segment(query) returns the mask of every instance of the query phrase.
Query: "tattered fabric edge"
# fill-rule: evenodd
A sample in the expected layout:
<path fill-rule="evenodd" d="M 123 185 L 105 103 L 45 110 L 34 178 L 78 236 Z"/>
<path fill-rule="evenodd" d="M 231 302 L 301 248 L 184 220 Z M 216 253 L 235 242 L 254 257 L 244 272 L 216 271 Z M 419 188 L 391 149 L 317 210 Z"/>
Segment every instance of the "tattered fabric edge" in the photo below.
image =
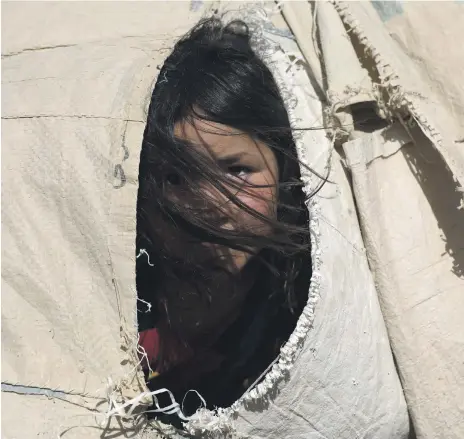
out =
<path fill-rule="evenodd" d="M 418 107 L 402 84 L 401 78 L 376 47 L 372 43 L 359 22 L 353 15 L 350 10 L 350 5 L 345 2 L 337 0 L 330 0 L 344 23 L 350 28 L 350 32 L 356 35 L 360 42 L 364 47 L 366 53 L 370 53 L 373 60 L 377 68 L 381 85 L 387 92 L 390 98 L 387 107 L 391 110 L 399 110 L 403 109 L 410 113 L 417 122 L 419 126 L 435 147 L 439 152 L 452 173 L 455 180 L 458 186 L 458 191 L 463 193 L 461 204 L 458 208 L 464 208 L 464 176 L 462 176 L 454 162 L 449 156 L 443 146 L 444 140 L 441 133 L 437 130 L 429 119 L 420 111 Z"/>
<path fill-rule="evenodd" d="M 320 269 L 322 261 L 320 246 L 319 216 L 320 207 L 316 197 L 309 197 L 315 188 L 312 180 L 314 176 L 307 169 L 301 168 L 301 178 L 304 184 L 304 191 L 308 197 L 307 205 L 310 215 L 312 274 L 309 290 L 307 303 L 298 321 L 295 329 L 287 342 L 281 349 L 280 354 L 273 363 L 261 382 L 247 392 L 228 408 L 212 411 L 205 409 L 198 410 L 185 425 L 185 429 L 190 434 L 210 438 L 236 436 L 232 422 L 234 416 L 240 408 L 245 407 L 249 404 L 267 400 L 275 387 L 288 375 L 288 371 L 293 367 L 297 355 L 302 348 L 304 340 L 313 324 L 315 316 L 314 311 L 319 296 L 321 281 Z M 292 89 L 300 87 L 294 84 L 293 77 L 291 73 L 295 63 L 278 43 L 273 43 L 266 36 L 272 23 L 269 18 L 269 13 L 281 12 L 279 6 L 270 11 L 263 8 L 241 11 L 233 18 L 241 18 L 250 26 L 253 48 L 270 69 L 277 83 L 287 110 L 292 128 L 297 129 L 295 111 L 298 101 Z M 309 164 L 301 130 L 293 132 L 299 158 L 304 164 Z"/>
<path fill-rule="evenodd" d="M 238 437 L 233 424 L 233 419 L 238 410 L 248 404 L 267 400 L 278 383 L 286 377 L 293 364 L 314 321 L 314 310 L 319 297 L 321 260 L 319 222 L 319 205 L 316 199 L 310 195 L 317 185 L 313 185 L 311 172 L 303 168 L 301 172 L 301 178 L 304 184 L 304 190 L 308 197 L 307 206 L 310 216 L 312 274 L 307 303 L 290 338 L 282 348 L 280 354 L 269 367 L 260 383 L 249 389 L 231 407 L 212 410 L 201 408 L 184 423 L 184 431 L 154 419 L 146 424 L 141 436 L 145 437 L 157 432 L 164 437 L 192 435 L 213 438 Z M 252 44 L 254 49 L 270 69 L 274 76 L 286 106 L 292 128 L 297 128 L 294 110 L 299 103 L 293 91 L 299 87 L 293 83 L 293 74 L 297 60 L 304 60 L 299 51 L 295 60 L 295 53 L 289 54 L 279 45 L 265 35 L 272 35 L 273 24 L 268 16 L 280 12 L 280 3 L 270 9 L 254 5 L 252 9 L 244 7 L 224 12 L 232 14 L 234 19 L 242 19 L 249 25 L 252 35 Z M 125 398 L 121 388 L 124 382 L 139 378 L 139 368 L 141 360 L 136 360 L 139 354 L 143 356 L 137 341 L 130 334 L 123 330 L 123 334 L 129 355 L 136 364 L 133 370 L 132 376 L 116 383 L 109 379 L 107 389 L 108 407 L 102 418 L 102 423 L 115 416 L 123 420 L 133 419 L 136 423 L 144 413 L 148 412 L 155 392 L 143 391 L 132 399 Z M 295 130 L 294 135 L 298 156 L 303 163 L 308 164 L 301 131 Z M 175 400 L 172 405 L 159 411 L 173 413 L 172 408 L 179 414 L 180 405 Z M 170 393 L 167 388 L 160 391 Z"/>

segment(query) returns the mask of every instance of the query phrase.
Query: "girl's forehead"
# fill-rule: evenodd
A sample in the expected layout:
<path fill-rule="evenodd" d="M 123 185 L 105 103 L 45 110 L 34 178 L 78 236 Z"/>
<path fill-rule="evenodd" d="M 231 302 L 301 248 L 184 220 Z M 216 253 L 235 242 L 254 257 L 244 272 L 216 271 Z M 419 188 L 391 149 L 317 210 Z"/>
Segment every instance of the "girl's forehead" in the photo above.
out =
<path fill-rule="evenodd" d="M 229 126 L 213 122 L 197 119 L 192 120 L 194 121 L 177 122 L 174 128 L 174 132 L 175 136 L 183 140 L 187 140 L 190 144 L 217 159 L 226 156 L 236 156 L 241 158 L 261 156 L 265 159 L 270 157 L 273 153 L 271 149 L 262 142 L 254 140 L 248 135 Z"/>

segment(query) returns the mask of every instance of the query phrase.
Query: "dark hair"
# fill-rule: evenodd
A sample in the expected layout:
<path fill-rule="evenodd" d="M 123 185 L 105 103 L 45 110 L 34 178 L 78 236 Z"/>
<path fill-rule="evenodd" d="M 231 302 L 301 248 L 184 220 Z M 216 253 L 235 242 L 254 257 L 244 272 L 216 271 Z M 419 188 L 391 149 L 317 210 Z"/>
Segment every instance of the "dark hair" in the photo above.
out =
<path fill-rule="evenodd" d="M 179 279 L 198 286 L 199 296 L 220 293 L 207 291 L 201 287 L 202 281 L 222 269 L 212 256 L 210 264 L 198 264 L 186 254 L 181 258 L 173 256 L 156 222 L 155 217 L 171 225 L 173 231 L 192 241 L 209 242 L 244 251 L 258 247 L 263 249 L 256 257 L 272 273 L 263 277 L 261 287 L 267 289 L 270 295 L 279 295 L 285 298 L 288 308 L 301 310 L 306 298 L 298 299 L 295 294 L 295 285 L 301 281 L 306 295 L 311 272 L 309 222 L 294 139 L 284 102 L 272 73 L 251 47 L 249 28 L 243 21 L 233 21 L 226 25 L 218 18 L 210 18 L 202 21 L 177 43 L 161 69 L 151 97 L 141 151 L 137 213 L 137 253 L 142 247 L 148 251 L 154 267 L 148 266 L 146 259 L 137 261 L 137 285 L 139 297 L 150 302 L 164 300 L 169 292 L 159 290 L 164 278 Z M 175 137 L 174 128 L 176 123 L 195 119 L 223 124 L 269 146 L 276 156 L 279 172 L 277 219 L 265 217 L 239 201 L 230 189 L 231 184 L 205 156 L 196 152 L 185 140 Z M 218 207 L 200 191 L 199 181 L 206 181 L 239 207 L 272 226 L 273 233 L 269 237 L 242 230 L 224 230 L 210 217 L 165 195 L 165 186 L 171 178 L 183 180 L 187 192 L 203 196 L 204 206 L 212 210 Z"/>

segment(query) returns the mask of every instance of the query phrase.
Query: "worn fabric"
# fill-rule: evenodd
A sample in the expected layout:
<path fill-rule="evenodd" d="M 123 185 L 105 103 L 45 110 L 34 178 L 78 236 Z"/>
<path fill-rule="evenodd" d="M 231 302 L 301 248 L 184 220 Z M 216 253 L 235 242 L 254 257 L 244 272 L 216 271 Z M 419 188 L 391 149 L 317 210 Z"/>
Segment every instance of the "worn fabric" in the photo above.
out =
<path fill-rule="evenodd" d="M 388 94 L 391 108 L 410 120 L 401 129 L 381 131 L 346 142 L 344 148 L 353 176 L 353 185 L 370 262 L 380 296 L 391 341 L 417 437 L 422 438 L 460 438 L 464 436 L 464 379 L 464 327 L 461 316 L 464 311 L 464 240 L 464 206 L 462 189 L 464 174 L 464 151 L 461 140 L 464 136 L 464 96 L 461 79 L 464 63 L 461 49 L 454 43 L 460 39 L 464 22 L 464 6 L 457 2 L 435 3 L 397 2 L 395 9 L 389 8 L 385 1 L 373 5 L 337 3 L 336 7 L 345 23 L 374 60 L 381 82 Z M 392 150 L 390 144 L 398 145 Z"/>
<path fill-rule="evenodd" d="M 12 3 L 2 4 L 2 229 L 2 399 L 2 436 L 13 438 L 42 436 L 53 438 L 66 431 L 65 438 L 100 437 L 103 430 L 122 435 L 122 429 L 132 428 L 133 421 L 121 426 L 114 416 L 110 423 L 105 417 L 110 401 L 128 400 L 146 390 L 142 374 L 138 371 L 135 280 L 135 224 L 138 160 L 145 119 L 145 106 L 159 65 L 167 55 L 175 38 L 189 29 L 201 16 L 200 12 L 191 11 L 189 3 L 91 3 L 80 2 Z"/>
<path fill-rule="evenodd" d="M 412 118 L 401 134 L 384 131 L 361 137 L 345 144 L 344 149 L 352 170 L 354 189 L 370 261 L 380 296 L 389 333 L 416 433 L 419 438 L 460 438 L 464 436 L 464 384 L 464 327 L 461 316 L 464 311 L 464 240 L 464 215 L 462 193 L 464 173 L 464 152 L 461 141 L 464 135 L 464 97 L 461 78 L 464 65 L 462 51 L 454 42 L 459 40 L 464 24 L 464 6 L 456 2 L 432 3 L 399 2 L 393 11 L 381 2 L 374 8 L 359 4 L 338 4 L 337 8 L 346 24 L 372 54 L 378 54 L 375 59 L 379 74 L 387 88 L 392 104 L 397 100 L 398 110 Z M 387 143 L 396 143 L 402 149 L 388 150 Z M 407 142 L 401 141 L 405 130 L 409 138 Z"/>
<path fill-rule="evenodd" d="M 462 183 L 459 101 L 441 105 L 440 87 L 459 87 L 459 80 L 446 80 L 446 68 L 433 73 L 442 85 L 434 87 L 422 78 L 417 61 L 407 52 L 391 41 L 393 25 L 382 21 L 370 2 L 326 4 L 314 17 L 312 7 L 300 2 L 283 7 L 283 16 L 269 3 L 265 10 L 241 11 L 265 36 L 265 58 L 278 77 L 296 128 L 333 127 L 334 140 L 344 142 L 336 151 L 325 130 L 302 131 L 297 137 L 300 159 L 324 176 L 330 166 L 330 179 L 308 203 L 313 239 L 313 277 L 306 307 L 296 329 L 261 383 L 230 407 L 218 412 L 200 410 L 184 427 L 196 437 L 293 438 L 407 438 L 410 432 L 407 400 L 419 438 L 461 438 L 459 422 L 462 406 L 462 292 L 459 195 L 456 182 Z M 126 2 L 93 4 L 57 2 L 53 3 L 3 4 L 2 224 L 2 329 L 3 435 L 8 438 L 36 436 L 72 438 L 133 435 L 147 438 L 182 437 L 170 427 L 133 416 L 152 403 L 138 365 L 135 278 L 135 215 L 138 164 L 147 100 L 159 69 L 176 37 L 193 25 L 204 12 L 222 4 Z M 368 133 L 358 129 L 355 110 L 366 102 L 388 126 Z M 412 17 L 409 35 L 397 21 L 395 31 L 406 46 L 419 21 Z M 309 195 L 321 179 L 301 168 Z M 391 124 L 389 117 L 398 113 L 405 125 Z M 390 348 L 390 340 L 399 366 L 399 378 Z M 383 89 L 370 69 L 377 66 Z"/>
<path fill-rule="evenodd" d="M 311 38 L 302 25 L 311 15 L 320 36 L 320 57 L 326 66 L 327 96 L 331 116 L 339 119 L 340 107 L 345 115 L 341 143 L 350 175 L 369 262 L 372 270 L 415 431 L 419 438 L 463 438 L 464 393 L 463 380 L 464 328 L 460 316 L 464 310 L 463 242 L 464 226 L 462 189 L 464 173 L 463 122 L 464 97 L 461 78 L 464 67 L 462 49 L 457 44 L 464 25 L 464 6 L 458 2 L 337 2 L 318 4 L 304 15 L 297 13 L 302 4 L 285 4 L 283 10 L 299 42 Z M 334 29 L 339 29 L 339 39 L 346 48 L 344 57 L 337 58 L 334 41 Z M 304 54 L 310 65 L 314 62 L 314 46 L 306 44 Z M 335 13 L 346 30 L 328 23 L 326 17 Z M 359 112 L 359 104 L 366 105 L 373 95 L 376 101 L 369 104 L 374 113 Z M 363 126 L 360 120 L 367 116 L 377 118 L 377 123 Z M 371 88 L 360 71 L 372 78 Z M 332 65 L 338 59 L 340 76 Z M 349 52 L 356 52 L 357 56 L 346 59 Z"/>

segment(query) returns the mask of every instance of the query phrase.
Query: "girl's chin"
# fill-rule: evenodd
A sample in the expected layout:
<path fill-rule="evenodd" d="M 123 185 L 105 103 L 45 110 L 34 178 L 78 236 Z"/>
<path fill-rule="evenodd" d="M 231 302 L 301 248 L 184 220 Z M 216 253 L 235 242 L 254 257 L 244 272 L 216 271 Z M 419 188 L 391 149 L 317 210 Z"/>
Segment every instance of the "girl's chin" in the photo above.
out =
<path fill-rule="evenodd" d="M 253 253 L 242 252 L 240 251 L 232 250 L 231 253 L 231 263 L 234 270 L 234 271 L 238 273 L 242 271 L 249 262 L 253 259 L 254 255 Z"/>

